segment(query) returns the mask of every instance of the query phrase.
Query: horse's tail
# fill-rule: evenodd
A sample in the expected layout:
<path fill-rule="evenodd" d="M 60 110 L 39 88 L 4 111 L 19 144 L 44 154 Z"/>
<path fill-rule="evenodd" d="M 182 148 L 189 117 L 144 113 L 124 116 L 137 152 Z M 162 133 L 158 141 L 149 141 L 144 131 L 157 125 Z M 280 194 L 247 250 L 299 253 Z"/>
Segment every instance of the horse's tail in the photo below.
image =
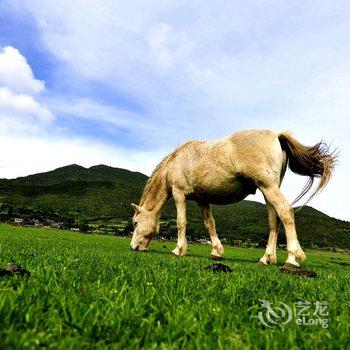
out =
<path fill-rule="evenodd" d="M 307 203 L 319 192 L 326 186 L 331 177 L 337 162 L 338 155 L 335 151 L 331 151 L 328 145 L 322 141 L 313 146 L 306 146 L 297 141 L 290 132 L 281 132 L 278 136 L 282 149 L 286 152 L 288 161 L 289 168 L 295 173 L 301 175 L 308 176 L 308 180 L 302 191 L 293 202 L 293 204 L 301 199 L 311 188 L 315 178 L 321 178 L 316 189 L 309 198 L 306 203 Z"/>

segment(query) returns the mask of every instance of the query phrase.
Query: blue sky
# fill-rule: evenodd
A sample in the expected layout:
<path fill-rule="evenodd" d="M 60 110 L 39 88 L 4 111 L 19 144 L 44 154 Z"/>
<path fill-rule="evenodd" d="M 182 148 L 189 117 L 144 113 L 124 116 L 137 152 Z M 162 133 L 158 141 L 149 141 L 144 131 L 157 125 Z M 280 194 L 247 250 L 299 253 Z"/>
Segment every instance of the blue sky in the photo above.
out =
<path fill-rule="evenodd" d="M 346 1 L 295 1 L 291 2 L 269 1 L 223 1 L 219 4 L 207 1 L 60 1 L 5 1 L 0 1 L 0 146 L 8 151 L 0 156 L 0 177 L 15 177 L 48 170 L 71 163 L 87 166 L 102 163 L 150 173 L 156 164 L 175 147 L 189 139 L 214 139 L 242 129 L 263 128 L 292 131 L 301 142 L 311 145 L 321 139 L 331 141 L 342 150 L 340 165 L 327 189 L 312 201 L 311 205 L 333 216 L 350 219 L 345 192 L 349 174 L 348 140 L 350 101 L 350 4 Z M 301 189 L 305 179 L 289 174 L 282 188 L 291 201 Z"/>

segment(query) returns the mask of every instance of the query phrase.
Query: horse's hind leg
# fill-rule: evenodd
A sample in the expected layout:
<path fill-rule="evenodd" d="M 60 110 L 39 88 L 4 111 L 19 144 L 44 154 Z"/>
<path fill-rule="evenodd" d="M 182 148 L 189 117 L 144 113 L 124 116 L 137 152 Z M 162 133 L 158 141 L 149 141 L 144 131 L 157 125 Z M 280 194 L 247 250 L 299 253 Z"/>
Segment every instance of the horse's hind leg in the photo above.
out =
<path fill-rule="evenodd" d="M 264 265 L 271 264 L 277 264 L 277 258 L 276 251 L 278 232 L 280 221 L 281 221 L 275 209 L 267 199 L 265 196 L 265 198 L 268 213 L 269 231 L 269 236 L 267 245 L 265 253 L 263 257 L 259 259 L 259 263 Z M 284 177 L 286 169 L 287 163 L 286 155 L 287 154 L 283 153 L 283 161 L 280 176 L 279 182 L 279 186 L 280 186 Z"/>
<path fill-rule="evenodd" d="M 299 267 L 299 265 L 296 259 L 303 260 L 306 258 L 304 253 L 300 246 L 297 236 L 295 227 L 294 214 L 293 210 L 281 192 L 277 185 L 265 186 L 259 186 L 268 202 L 273 206 L 281 220 L 284 226 L 286 234 L 287 241 L 287 245 L 288 257 L 286 262 L 294 265 Z"/>
<path fill-rule="evenodd" d="M 271 264 L 276 264 L 277 262 L 276 250 L 278 231 L 279 218 L 278 217 L 276 211 L 272 205 L 266 200 L 267 210 L 268 211 L 269 233 L 268 244 L 267 244 L 265 253 L 263 257 L 259 259 L 259 263 L 262 264 L 266 265 Z"/>
<path fill-rule="evenodd" d="M 203 218 L 204 224 L 210 236 L 212 244 L 213 250 L 212 248 L 211 257 L 214 259 L 221 259 L 224 253 L 224 250 L 222 245 L 217 235 L 215 225 L 215 221 L 212 215 L 211 207 L 210 204 L 201 204 L 203 203 L 199 204 Z"/>
<path fill-rule="evenodd" d="M 177 244 L 176 248 L 171 253 L 176 256 L 181 256 L 187 254 L 186 226 L 186 202 L 185 204 L 186 199 L 184 194 L 180 191 L 173 189 L 173 196 L 175 203 L 177 211 L 177 219 L 178 237 Z"/>

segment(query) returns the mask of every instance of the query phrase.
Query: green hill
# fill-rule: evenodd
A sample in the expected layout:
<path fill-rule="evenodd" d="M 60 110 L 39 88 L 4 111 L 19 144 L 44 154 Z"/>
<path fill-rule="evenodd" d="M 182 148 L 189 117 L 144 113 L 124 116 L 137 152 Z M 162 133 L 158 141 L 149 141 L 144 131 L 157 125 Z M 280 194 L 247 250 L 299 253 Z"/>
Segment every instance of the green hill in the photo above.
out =
<path fill-rule="evenodd" d="M 0 201 L 27 208 L 46 211 L 50 210 L 66 217 L 82 220 L 91 220 L 99 218 L 126 217 L 130 215 L 130 203 L 138 198 L 147 179 L 145 175 L 122 169 L 114 168 L 102 165 L 95 166 L 88 169 L 77 165 L 71 165 L 48 172 L 32 175 L 11 180 L 0 180 Z"/>
<path fill-rule="evenodd" d="M 143 174 L 122 169 L 101 165 L 85 168 L 78 165 L 70 165 L 51 171 L 13 179 L 0 179 L 0 201 L 3 212 L 10 209 L 33 218 L 51 218 L 71 223 L 78 222 L 109 224 L 117 220 L 127 222 L 132 216 L 131 202 L 138 202 L 148 177 Z M 214 206 L 213 210 L 219 235 L 231 243 L 251 242 L 265 244 L 268 234 L 267 215 L 265 205 L 251 201 L 243 201 L 233 205 L 221 206 Z M 296 214 L 297 230 L 303 246 L 350 248 L 350 241 L 349 237 L 350 223 L 332 218 L 321 212 L 306 206 Z M 204 238 L 206 235 L 196 203 L 188 202 L 188 233 L 189 239 Z M 170 201 L 162 217 L 161 235 L 170 238 L 176 237 L 176 216 L 174 204 Z M 282 229 L 279 238 L 279 243 L 285 243 L 285 236 Z"/>

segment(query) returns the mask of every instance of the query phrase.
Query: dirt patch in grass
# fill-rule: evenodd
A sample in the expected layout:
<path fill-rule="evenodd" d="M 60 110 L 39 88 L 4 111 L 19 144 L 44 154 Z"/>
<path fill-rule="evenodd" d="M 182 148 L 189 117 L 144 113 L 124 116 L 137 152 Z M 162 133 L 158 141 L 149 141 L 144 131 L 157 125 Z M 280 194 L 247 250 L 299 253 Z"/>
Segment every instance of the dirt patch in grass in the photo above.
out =
<path fill-rule="evenodd" d="M 0 269 L 0 276 L 7 276 L 18 275 L 27 277 L 30 276 L 30 272 L 23 267 L 14 263 L 9 263 L 4 266 L 4 267 Z"/>
<path fill-rule="evenodd" d="M 214 272 L 223 272 L 227 273 L 228 272 L 232 272 L 232 270 L 229 266 L 219 263 L 218 263 L 206 267 L 207 270 Z"/>
<path fill-rule="evenodd" d="M 305 277 L 314 278 L 317 276 L 316 272 L 307 270 L 288 263 L 286 263 L 281 269 L 282 272 L 286 273 L 300 277 Z"/>

